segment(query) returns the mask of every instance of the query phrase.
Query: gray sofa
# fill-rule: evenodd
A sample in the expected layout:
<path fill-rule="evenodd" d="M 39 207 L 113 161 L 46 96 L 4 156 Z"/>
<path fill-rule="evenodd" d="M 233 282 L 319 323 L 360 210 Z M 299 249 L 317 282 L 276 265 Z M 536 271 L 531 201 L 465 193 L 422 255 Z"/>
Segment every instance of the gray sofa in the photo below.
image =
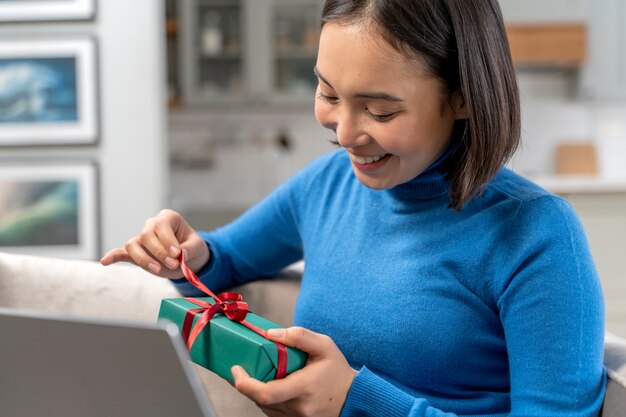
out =
<path fill-rule="evenodd" d="M 155 322 L 162 298 L 180 296 L 167 280 L 159 279 L 136 267 L 125 265 L 102 266 L 96 262 L 80 261 L 0 253 L 0 307 L 44 311 L 90 317 L 108 317 Z M 297 265 L 286 270 L 274 279 L 254 282 L 238 289 L 256 313 L 284 326 L 290 325 L 299 285 L 301 266 Z M 603 412 L 604 417 L 626 417 L 626 340 L 607 333 L 605 341 L 605 364 L 607 368 L 609 379 Z M 240 394 L 227 382 L 201 367 L 193 365 L 206 389 L 207 394 L 219 415 L 242 416 L 264 416 L 255 404 Z"/>

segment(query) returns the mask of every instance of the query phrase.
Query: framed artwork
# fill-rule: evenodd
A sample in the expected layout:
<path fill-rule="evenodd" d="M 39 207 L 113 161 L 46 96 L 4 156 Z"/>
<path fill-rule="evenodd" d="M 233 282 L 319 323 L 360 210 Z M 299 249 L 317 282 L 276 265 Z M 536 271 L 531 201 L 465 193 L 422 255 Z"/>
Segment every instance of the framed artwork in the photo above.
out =
<path fill-rule="evenodd" d="M 96 4 L 96 0 L 0 0 L 0 21 L 21 21 L 19 22 L 32 21 L 71 20 L 89 20 L 95 18 Z"/>
<path fill-rule="evenodd" d="M 61 144 L 88 144 L 96 142 L 98 135 L 98 101 L 96 43 L 94 39 L 88 37 L 76 39 L 24 39 L 18 40 L 0 39 L 0 146 L 54 145 Z"/>
<path fill-rule="evenodd" d="M 46 164 L 9 164 L 3 163 L 0 167 L 0 251 L 24 254 L 91 260 L 96 259 L 99 253 L 99 222 L 97 168 L 96 163 Z"/>

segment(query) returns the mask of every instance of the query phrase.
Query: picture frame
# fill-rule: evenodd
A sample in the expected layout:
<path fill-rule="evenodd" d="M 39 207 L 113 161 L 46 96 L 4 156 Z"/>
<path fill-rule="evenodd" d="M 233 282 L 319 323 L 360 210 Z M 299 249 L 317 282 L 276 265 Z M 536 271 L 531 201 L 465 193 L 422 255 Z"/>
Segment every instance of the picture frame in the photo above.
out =
<path fill-rule="evenodd" d="M 96 0 L 0 0 L 0 22 L 53 21 L 90 20 L 95 19 L 96 11 Z"/>
<path fill-rule="evenodd" d="M 95 260 L 99 255 L 100 230 L 97 163 L 89 162 L 48 163 L 3 163 L 0 167 L 0 251 L 12 253 L 87 260 Z"/>
<path fill-rule="evenodd" d="M 34 38 L 12 39 L 0 38 L 0 146 L 61 145 L 93 144 L 97 141 L 99 133 L 98 110 L 97 50 L 95 38 L 87 37 L 82 38 L 60 38 L 54 39 Z"/>

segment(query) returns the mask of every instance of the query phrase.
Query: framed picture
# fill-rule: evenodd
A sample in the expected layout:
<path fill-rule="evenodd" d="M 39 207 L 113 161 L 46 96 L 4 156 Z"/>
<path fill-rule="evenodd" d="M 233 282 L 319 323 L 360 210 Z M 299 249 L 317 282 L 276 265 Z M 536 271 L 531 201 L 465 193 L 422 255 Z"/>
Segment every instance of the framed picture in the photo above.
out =
<path fill-rule="evenodd" d="M 0 0 L 0 21 L 38 21 L 61 20 L 89 20 L 95 18 L 96 0 Z"/>
<path fill-rule="evenodd" d="M 16 40 L 0 39 L 0 145 L 11 146 L 73 144 L 87 144 L 96 142 L 98 135 L 98 101 L 96 49 L 95 40 L 91 38 L 77 39 L 26 39 Z"/>
<path fill-rule="evenodd" d="M 95 163 L 41 164 L 4 164 L 0 166 L 0 251 L 25 254 L 92 260 L 96 259 L 99 253 L 99 222 L 97 168 Z"/>

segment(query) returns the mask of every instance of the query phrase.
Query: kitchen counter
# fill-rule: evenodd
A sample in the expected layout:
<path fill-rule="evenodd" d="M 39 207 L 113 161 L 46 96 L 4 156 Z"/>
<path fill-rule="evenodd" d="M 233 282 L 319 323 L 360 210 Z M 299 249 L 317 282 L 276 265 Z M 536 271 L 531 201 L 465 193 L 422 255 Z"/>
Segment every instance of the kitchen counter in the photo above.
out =
<path fill-rule="evenodd" d="M 626 193 L 626 177 L 613 177 L 567 175 L 542 175 L 540 176 L 528 176 L 527 178 L 548 190 L 556 194 L 577 194 L 600 193 Z"/>

